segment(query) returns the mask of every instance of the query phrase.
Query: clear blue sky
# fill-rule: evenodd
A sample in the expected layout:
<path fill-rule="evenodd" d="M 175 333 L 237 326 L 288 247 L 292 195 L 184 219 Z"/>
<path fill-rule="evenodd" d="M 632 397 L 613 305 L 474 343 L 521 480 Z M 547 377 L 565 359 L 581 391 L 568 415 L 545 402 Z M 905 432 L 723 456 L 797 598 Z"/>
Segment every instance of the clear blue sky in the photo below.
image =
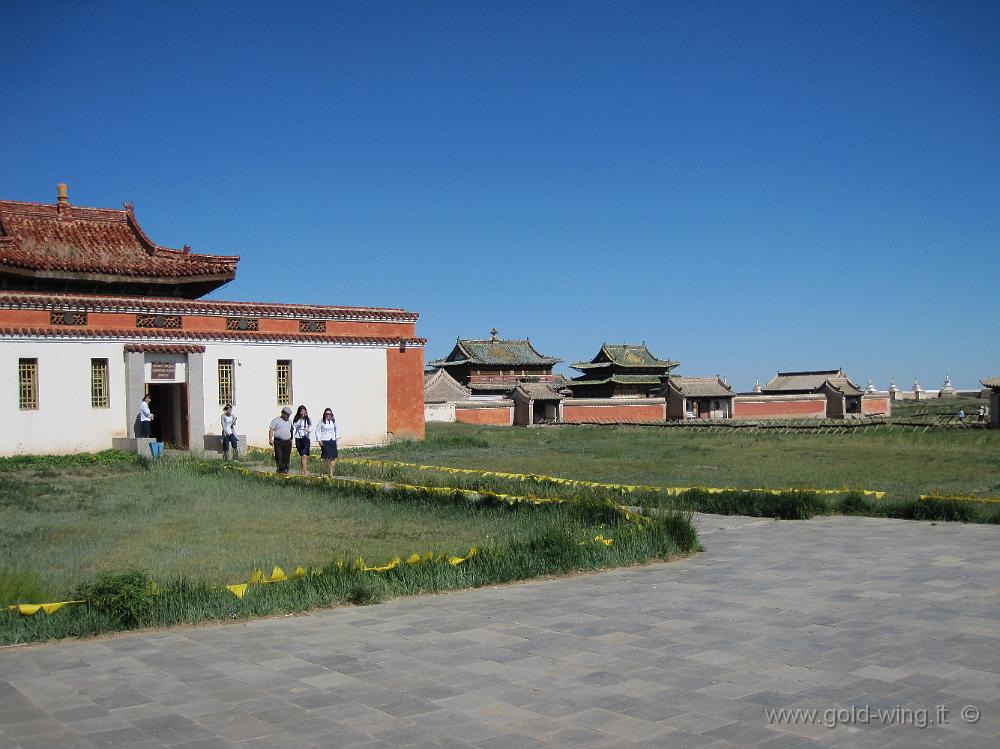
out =
<path fill-rule="evenodd" d="M 214 295 L 223 298 L 405 307 L 419 312 L 429 360 L 448 352 L 457 335 L 530 337 L 540 350 L 570 362 L 593 356 L 603 341 L 647 341 L 655 354 L 682 360 L 681 374 L 723 374 L 740 390 L 783 369 L 844 367 L 857 381 L 938 387 L 946 373 L 965 388 L 1000 370 L 1000 3 L 518 2 L 199 3 L 5 2 L 3 11 L 0 198 L 53 201 L 57 181 L 69 182 L 71 202 L 104 207 L 134 201 L 139 220 L 157 243 L 243 256 L 237 280 Z"/>

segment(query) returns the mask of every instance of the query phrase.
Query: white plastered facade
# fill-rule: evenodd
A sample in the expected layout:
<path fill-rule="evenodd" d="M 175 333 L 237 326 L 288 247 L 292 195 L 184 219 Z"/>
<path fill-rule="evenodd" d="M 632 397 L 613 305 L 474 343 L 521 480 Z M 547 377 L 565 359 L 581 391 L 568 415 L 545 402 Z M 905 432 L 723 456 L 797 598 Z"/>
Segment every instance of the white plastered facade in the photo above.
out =
<path fill-rule="evenodd" d="M 152 361 L 177 360 L 175 381 L 187 382 L 190 393 L 202 393 L 201 404 L 193 404 L 189 411 L 190 425 L 191 449 L 200 450 L 205 436 L 221 433 L 217 361 L 224 359 L 234 360 L 234 405 L 240 434 L 246 434 L 250 445 L 267 446 L 268 424 L 279 412 L 276 383 L 277 360 L 292 361 L 292 408 L 306 404 L 315 422 L 327 405 L 334 409 L 344 445 L 383 444 L 387 438 L 387 363 L 385 347 L 354 345 L 324 345 L 256 342 L 216 343 L 186 339 L 184 344 L 204 344 L 205 354 L 184 355 L 144 353 L 143 378 L 150 384 Z M 109 449 L 115 437 L 128 437 L 136 415 L 126 400 L 129 387 L 125 348 L 128 340 L 0 339 L 0 455 L 25 454 L 58 454 Z M 29 410 L 18 407 L 18 364 L 20 359 L 37 359 L 38 408 Z M 91 397 L 91 360 L 108 359 L 109 407 L 93 408 Z M 191 356 L 201 357 L 197 366 L 188 360 Z"/>

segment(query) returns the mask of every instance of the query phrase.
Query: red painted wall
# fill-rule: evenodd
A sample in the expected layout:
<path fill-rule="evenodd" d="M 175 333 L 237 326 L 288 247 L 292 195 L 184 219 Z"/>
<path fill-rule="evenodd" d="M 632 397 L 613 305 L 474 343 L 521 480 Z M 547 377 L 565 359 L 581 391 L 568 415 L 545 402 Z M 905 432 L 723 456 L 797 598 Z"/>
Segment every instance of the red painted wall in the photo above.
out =
<path fill-rule="evenodd" d="M 647 405 L 591 406 L 575 405 L 570 405 L 564 401 L 563 410 L 563 423 L 582 423 L 586 422 L 613 423 L 620 423 L 659 422 L 665 420 L 665 404 Z"/>
<path fill-rule="evenodd" d="M 826 404 L 825 399 L 795 400 L 753 401 L 748 402 L 734 399 L 734 418 L 769 418 L 824 417 Z"/>
<path fill-rule="evenodd" d="M 880 398 L 864 397 L 862 400 L 862 414 L 883 414 L 888 415 L 890 412 L 890 402 L 888 397 Z"/>
<path fill-rule="evenodd" d="M 456 421 L 461 423 L 497 426 L 510 426 L 512 422 L 512 406 L 507 406 L 497 407 L 468 409 L 456 408 Z"/>
<path fill-rule="evenodd" d="M 311 334 L 321 339 L 325 336 L 366 336 L 382 338 L 413 338 L 415 334 L 415 322 L 376 322 L 327 320 L 326 333 Z M 19 327 L 38 327 L 62 329 L 66 326 L 51 326 L 48 310 L 0 310 L 0 326 Z M 88 327 L 93 329 L 136 330 L 136 315 L 132 313 L 108 312 L 88 312 Z M 182 313 L 182 330 L 197 332 L 213 332 L 226 330 L 226 317 Z M 260 332 L 299 334 L 299 319 L 260 318 Z"/>
<path fill-rule="evenodd" d="M 410 346 L 401 352 L 398 347 L 387 349 L 387 430 L 395 436 L 417 439 L 423 439 L 425 434 L 423 373 L 424 369 L 424 353 L 422 348 Z"/>

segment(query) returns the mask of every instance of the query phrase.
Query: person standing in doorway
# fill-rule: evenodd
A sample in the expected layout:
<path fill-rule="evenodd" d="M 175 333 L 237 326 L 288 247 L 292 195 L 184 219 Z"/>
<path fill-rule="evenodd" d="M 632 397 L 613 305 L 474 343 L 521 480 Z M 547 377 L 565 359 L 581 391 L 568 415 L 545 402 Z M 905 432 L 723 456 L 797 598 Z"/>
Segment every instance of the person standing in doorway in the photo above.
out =
<path fill-rule="evenodd" d="M 292 443 L 292 425 L 290 420 L 291 410 L 287 405 L 281 409 L 280 416 L 272 420 L 269 429 L 269 444 L 273 446 L 276 465 L 276 472 L 280 474 L 288 474 Z"/>
<path fill-rule="evenodd" d="M 297 451 L 300 457 L 301 465 L 301 474 L 305 477 L 308 473 L 308 462 L 311 446 L 311 442 L 312 424 L 307 409 L 304 405 L 300 405 L 297 410 L 292 424 L 295 441 Z"/>
<path fill-rule="evenodd" d="M 149 406 L 152 400 L 151 395 L 147 393 L 144 396 L 139 406 L 138 420 L 136 436 L 140 438 L 147 438 L 151 437 L 151 422 L 155 417 L 151 412 Z"/>
<path fill-rule="evenodd" d="M 236 428 L 237 418 L 233 412 L 233 408 L 231 404 L 226 404 L 221 418 L 222 434 L 222 442 L 223 456 L 224 460 L 229 460 L 229 448 L 232 447 L 235 457 L 239 458 L 238 441 Z"/>
<path fill-rule="evenodd" d="M 338 456 L 337 440 L 339 435 L 335 418 L 331 408 L 325 408 L 321 422 L 316 425 L 315 436 L 321 447 L 321 457 L 326 462 L 328 478 L 333 478 Z"/>

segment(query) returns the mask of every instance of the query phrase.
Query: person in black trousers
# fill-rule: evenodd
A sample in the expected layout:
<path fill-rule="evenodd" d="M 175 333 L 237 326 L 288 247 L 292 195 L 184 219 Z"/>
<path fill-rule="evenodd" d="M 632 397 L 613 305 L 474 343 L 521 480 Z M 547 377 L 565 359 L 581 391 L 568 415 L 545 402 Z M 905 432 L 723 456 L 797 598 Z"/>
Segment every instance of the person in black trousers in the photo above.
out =
<path fill-rule="evenodd" d="M 276 472 L 280 474 L 287 474 L 289 470 L 289 465 L 292 446 L 292 425 L 290 420 L 291 410 L 288 406 L 282 408 L 280 416 L 272 420 L 269 429 L 269 444 L 273 446 L 276 465 Z"/>

